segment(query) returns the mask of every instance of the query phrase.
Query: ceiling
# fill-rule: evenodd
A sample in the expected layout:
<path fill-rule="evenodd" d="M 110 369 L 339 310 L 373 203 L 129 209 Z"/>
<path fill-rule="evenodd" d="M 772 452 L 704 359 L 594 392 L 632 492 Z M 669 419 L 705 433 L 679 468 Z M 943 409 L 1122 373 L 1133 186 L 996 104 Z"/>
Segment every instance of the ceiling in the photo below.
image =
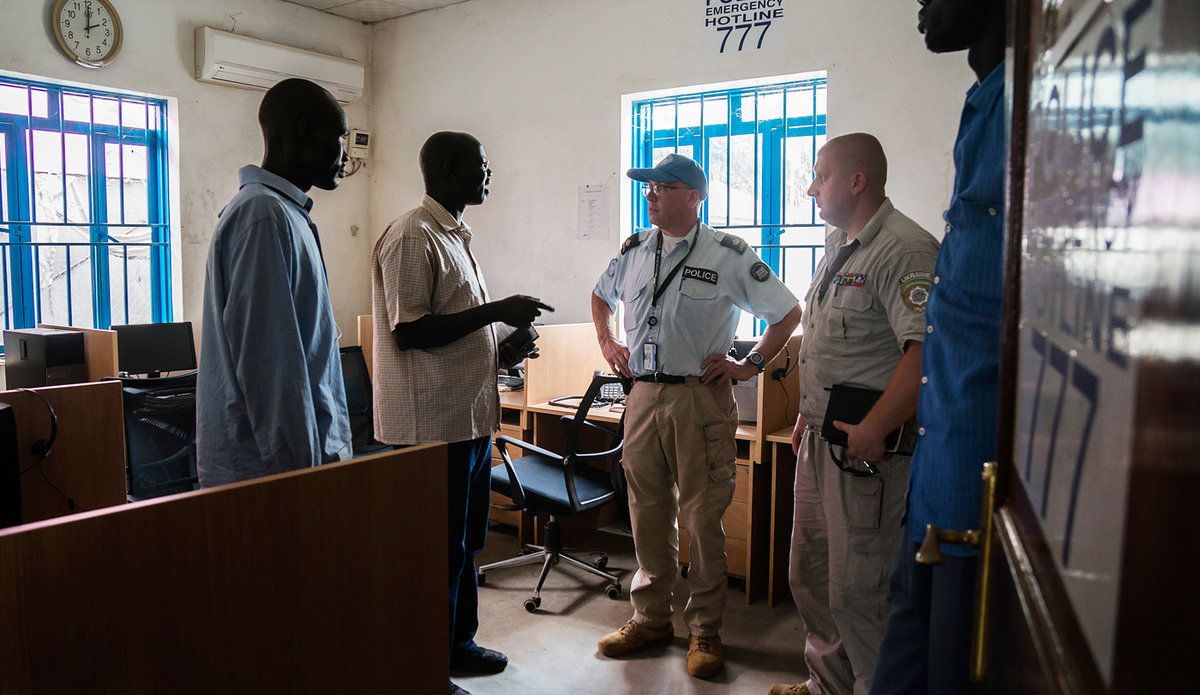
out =
<path fill-rule="evenodd" d="M 427 10 L 453 5 L 468 0 L 286 0 L 286 1 L 366 23 L 372 23 Z"/>

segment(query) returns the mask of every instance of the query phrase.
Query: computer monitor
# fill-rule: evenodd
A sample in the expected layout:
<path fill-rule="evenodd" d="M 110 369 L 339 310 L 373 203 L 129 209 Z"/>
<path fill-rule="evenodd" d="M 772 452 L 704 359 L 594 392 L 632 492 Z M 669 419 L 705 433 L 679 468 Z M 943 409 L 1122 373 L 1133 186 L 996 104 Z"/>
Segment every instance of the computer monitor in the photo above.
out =
<path fill-rule="evenodd" d="M 165 372 L 194 370 L 197 366 L 191 323 L 187 322 L 167 323 L 118 325 L 111 326 L 117 334 L 118 368 L 123 374 L 146 374 L 154 378 Z"/>

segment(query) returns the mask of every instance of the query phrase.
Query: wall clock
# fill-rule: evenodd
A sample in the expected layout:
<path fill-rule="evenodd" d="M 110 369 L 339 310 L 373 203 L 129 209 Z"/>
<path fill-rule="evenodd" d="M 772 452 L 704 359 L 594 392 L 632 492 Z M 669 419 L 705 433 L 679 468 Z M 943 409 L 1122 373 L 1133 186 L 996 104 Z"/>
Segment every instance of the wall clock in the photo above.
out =
<path fill-rule="evenodd" d="M 64 52 L 79 65 L 92 68 L 102 67 L 112 62 L 119 52 L 122 44 L 122 27 L 118 14 L 109 0 L 57 0 L 52 10 L 51 21 L 57 41 Z"/>

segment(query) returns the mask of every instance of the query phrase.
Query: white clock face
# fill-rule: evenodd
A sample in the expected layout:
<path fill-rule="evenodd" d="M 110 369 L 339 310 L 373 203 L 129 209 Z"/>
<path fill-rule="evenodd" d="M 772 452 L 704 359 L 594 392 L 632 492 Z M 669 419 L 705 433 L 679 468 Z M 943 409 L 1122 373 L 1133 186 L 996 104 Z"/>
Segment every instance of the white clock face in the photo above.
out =
<path fill-rule="evenodd" d="M 98 0 L 68 0 L 61 4 L 56 20 L 59 38 L 65 50 L 80 64 L 90 67 L 98 67 L 112 61 L 120 47 L 120 22 L 109 5 Z"/>

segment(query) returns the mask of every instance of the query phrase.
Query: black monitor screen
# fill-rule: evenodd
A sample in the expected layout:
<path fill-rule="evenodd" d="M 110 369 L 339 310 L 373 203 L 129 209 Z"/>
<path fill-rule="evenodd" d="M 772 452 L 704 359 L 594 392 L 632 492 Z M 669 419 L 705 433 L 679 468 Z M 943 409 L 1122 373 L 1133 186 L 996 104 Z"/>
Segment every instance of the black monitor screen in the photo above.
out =
<path fill-rule="evenodd" d="M 172 323 L 115 325 L 111 327 L 117 334 L 118 367 L 121 372 L 132 374 L 148 374 L 152 376 L 165 372 L 194 370 L 197 365 L 192 333 L 192 324 L 188 322 Z"/>

